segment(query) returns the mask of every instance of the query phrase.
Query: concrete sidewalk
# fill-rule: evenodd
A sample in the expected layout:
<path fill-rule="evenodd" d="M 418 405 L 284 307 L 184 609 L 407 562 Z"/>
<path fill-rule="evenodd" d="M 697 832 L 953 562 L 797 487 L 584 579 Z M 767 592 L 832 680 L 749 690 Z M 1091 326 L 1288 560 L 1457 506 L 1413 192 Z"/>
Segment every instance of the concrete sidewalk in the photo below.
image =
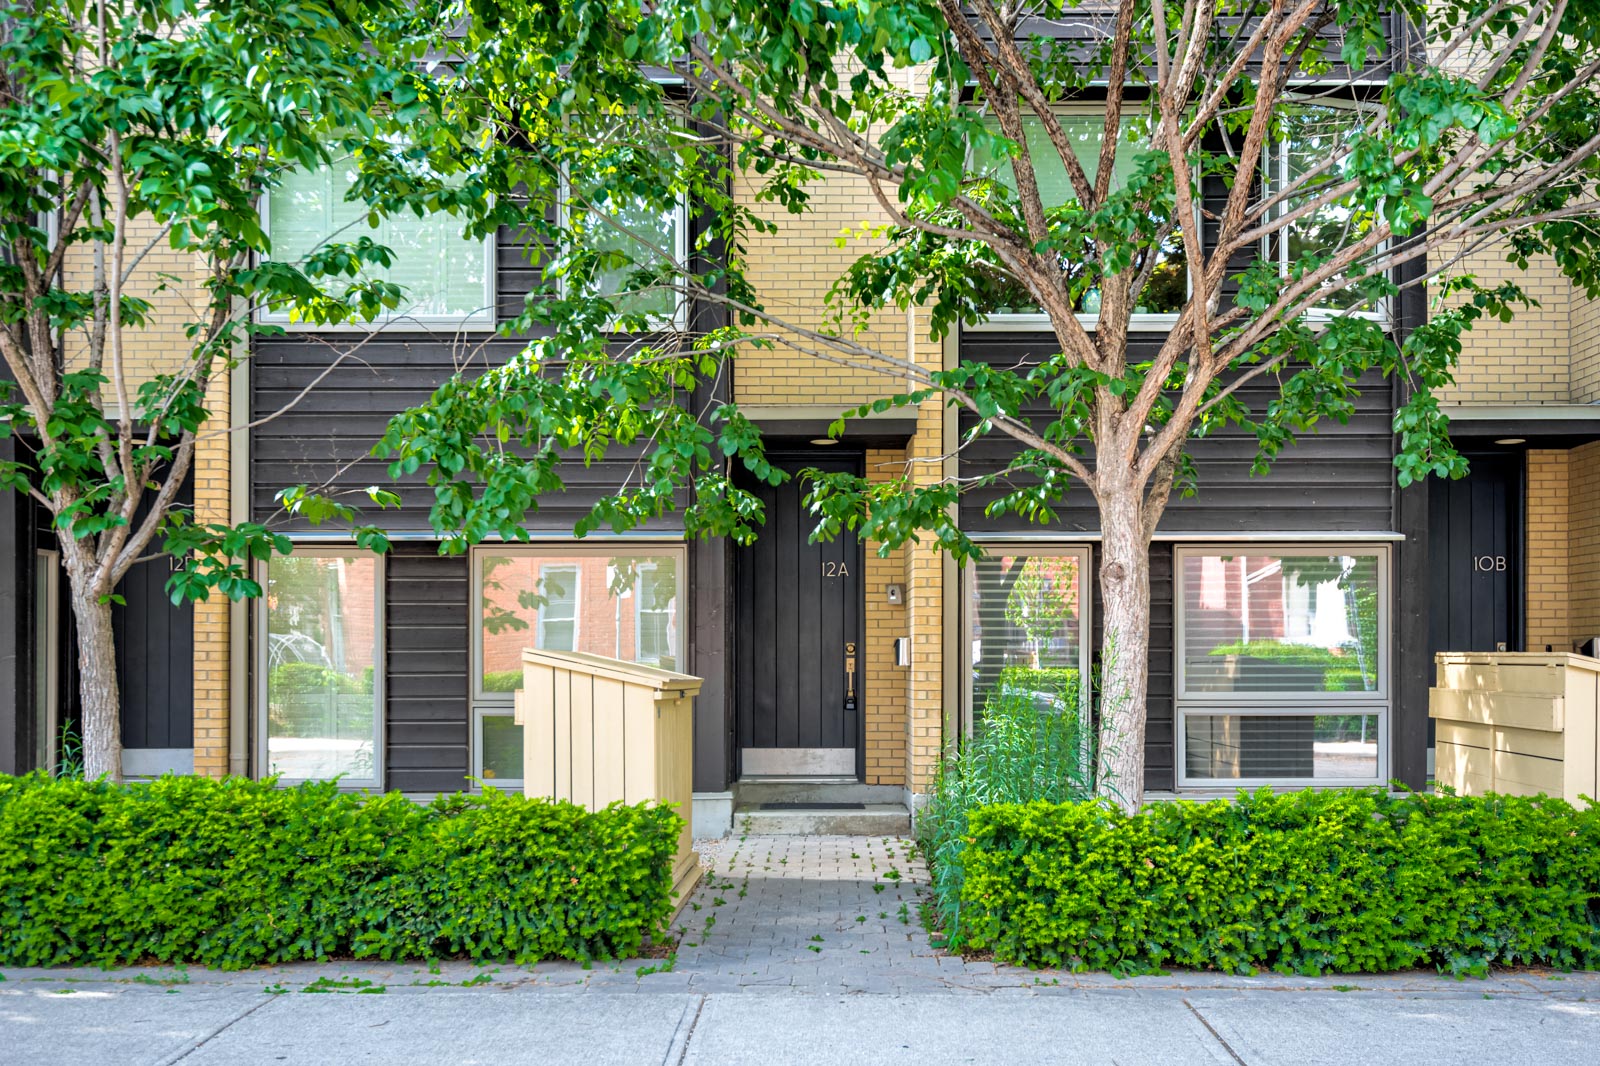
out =
<path fill-rule="evenodd" d="M 555 987 L 502 970 L 478 986 L 356 985 L 363 967 L 298 967 L 299 991 L 269 992 L 259 983 L 196 980 L 166 988 L 121 977 L 90 981 L 12 972 L 0 987 L 0 1062 L 47 1066 L 259 1064 L 491 1064 L 545 1066 L 568 1064 L 789 1064 L 1146 1063 L 1308 1066 L 1386 1062 L 1567 1064 L 1600 1061 L 1600 977 L 1571 975 L 1559 980 L 1533 975 L 1458 984 L 1420 976 L 1358 980 L 1339 987 L 1178 976 L 1114 983 L 1109 979 L 989 991 L 830 994 L 783 988 L 706 994 L 671 990 L 652 975 L 632 978 L 635 989 Z M 479 978 L 447 967 L 429 981 Z M 314 995 L 318 983 L 342 987 Z"/>
<path fill-rule="evenodd" d="M 567 1064 L 737 1064 L 1156 1063 L 1267 1066 L 1422 1061 L 1430 1063 L 1600 1063 L 1600 975 L 1523 972 L 1460 982 L 1428 973 L 1320 978 L 1186 974 L 1128 979 L 1022 969 L 945 955 L 931 946 L 916 913 L 926 873 L 906 842 L 881 837 L 741 837 L 705 846 L 708 875 L 681 917 L 675 958 L 584 966 L 561 962 L 527 966 L 339 962 L 276 967 L 229 974 L 179 966 L 99 970 L 7 970 L 0 974 L 0 1064 L 91 1066 L 119 1064 Z"/>

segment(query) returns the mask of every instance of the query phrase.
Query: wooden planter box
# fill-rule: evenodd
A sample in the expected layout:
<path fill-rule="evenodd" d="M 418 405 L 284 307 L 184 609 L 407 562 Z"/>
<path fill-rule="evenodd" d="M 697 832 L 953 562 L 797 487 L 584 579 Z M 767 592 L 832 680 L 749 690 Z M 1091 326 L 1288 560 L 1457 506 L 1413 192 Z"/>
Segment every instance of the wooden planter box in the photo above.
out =
<path fill-rule="evenodd" d="M 524 729 L 524 794 L 567 800 L 596 811 L 616 801 L 632 804 L 654 800 L 674 805 L 683 820 L 673 870 L 676 902 L 680 908 L 701 875 L 697 857 L 691 847 L 693 703 L 702 679 L 638 664 L 584 653 L 528 649 L 523 652 L 524 686 L 516 695 L 515 719 Z"/>
<path fill-rule="evenodd" d="M 1435 781 L 1468 796 L 1490 792 L 1517 795 L 1549 794 L 1579 805 L 1581 795 L 1596 796 L 1600 757 L 1597 747 L 1597 710 L 1600 706 L 1600 660 L 1569 654 L 1499 652 L 1495 653 L 1441 653 L 1436 656 L 1437 685 L 1430 689 L 1429 714 L 1436 721 Z"/>

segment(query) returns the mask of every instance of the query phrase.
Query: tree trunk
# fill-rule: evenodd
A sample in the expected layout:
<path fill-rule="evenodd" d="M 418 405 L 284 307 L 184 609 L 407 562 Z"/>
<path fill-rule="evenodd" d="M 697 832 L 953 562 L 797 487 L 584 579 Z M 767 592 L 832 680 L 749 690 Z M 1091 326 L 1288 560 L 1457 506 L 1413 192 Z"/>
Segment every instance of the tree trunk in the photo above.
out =
<path fill-rule="evenodd" d="M 72 604 L 77 631 L 80 700 L 82 709 L 81 733 L 85 779 L 93 780 L 103 776 L 120 781 L 120 699 L 110 603 L 104 603 L 91 591 L 79 591 L 83 584 L 69 571 Z"/>
<path fill-rule="evenodd" d="M 1100 572 L 1103 629 L 1101 667 L 1099 744 L 1096 788 L 1099 795 L 1111 799 L 1131 814 L 1142 804 L 1150 621 L 1149 542 L 1144 530 L 1140 493 L 1131 490 L 1101 495 L 1102 549 Z"/>

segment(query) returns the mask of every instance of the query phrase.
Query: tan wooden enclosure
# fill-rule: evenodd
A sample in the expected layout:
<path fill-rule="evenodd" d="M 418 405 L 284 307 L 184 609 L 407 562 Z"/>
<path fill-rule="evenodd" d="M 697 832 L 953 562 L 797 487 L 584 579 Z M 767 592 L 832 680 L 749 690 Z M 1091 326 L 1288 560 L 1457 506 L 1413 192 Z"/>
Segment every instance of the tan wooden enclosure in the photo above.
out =
<path fill-rule="evenodd" d="M 1595 796 L 1600 763 L 1597 735 L 1597 712 L 1600 708 L 1600 659 L 1568 654 L 1499 652 L 1495 653 L 1441 653 L 1436 656 L 1437 685 L 1430 689 L 1430 715 L 1436 722 L 1435 781 L 1467 796 L 1488 792 L 1517 795 L 1549 794 L 1579 804 L 1582 796 Z"/>
<path fill-rule="evenodd" d="M 524 794 L 563 799 L 596 811 L 616 801 L 632 804 L 654 800 L 674 805 L 683 820 L 672 874 L 677 903 L 680 907 L 700 875 L 698 860 L 691 846 L 693 702 L 703 680 L 640 664 L 585 653 L 528 649 L 523 652 L 524 684 L 516 694 L 515 719 L 524 729 Z"/>

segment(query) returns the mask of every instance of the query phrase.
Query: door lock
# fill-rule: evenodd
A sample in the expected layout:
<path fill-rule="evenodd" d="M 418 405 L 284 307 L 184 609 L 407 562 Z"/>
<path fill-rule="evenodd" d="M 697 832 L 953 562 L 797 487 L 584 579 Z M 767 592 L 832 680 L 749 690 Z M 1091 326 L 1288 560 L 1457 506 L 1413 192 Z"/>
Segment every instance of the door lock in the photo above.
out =
<path fill-rule="evenodd" d="M 844 709 L 852 712 L 857 709 L 857 702 L 855 688 L 856 668 L 856 642 L 845 642 L 845 663 L 847 686 Z"/>

